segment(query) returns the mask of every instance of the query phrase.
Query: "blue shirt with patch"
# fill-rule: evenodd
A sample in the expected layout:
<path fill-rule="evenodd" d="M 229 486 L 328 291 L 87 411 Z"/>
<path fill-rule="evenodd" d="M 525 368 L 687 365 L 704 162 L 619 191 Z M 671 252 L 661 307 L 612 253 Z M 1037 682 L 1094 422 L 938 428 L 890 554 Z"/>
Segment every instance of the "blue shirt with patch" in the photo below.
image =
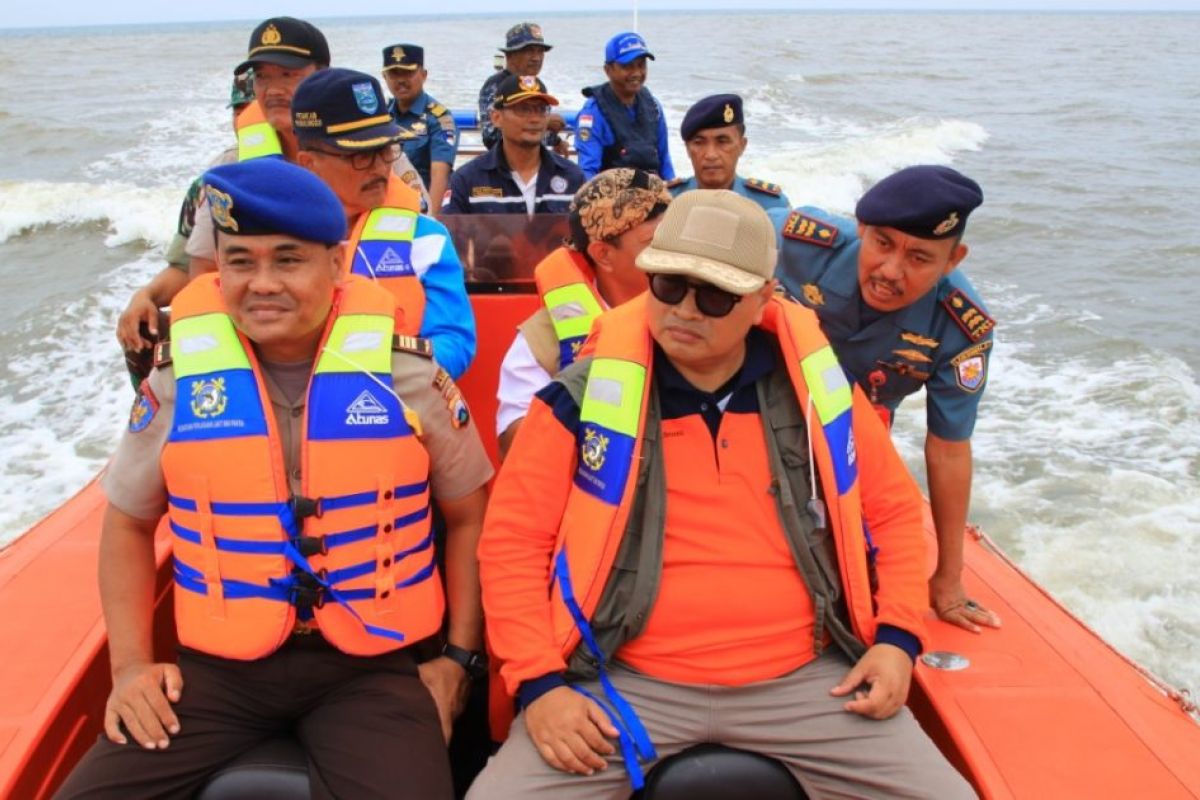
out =
<path fill-rule="evenodd" d="M 413 164 L 426 186 L 430 185 L 432 162 L 446 163 L 453 167 L 458 148 L 458 133 L 451 111 L 438 103 L 422 90 L 408 111 L 400 111 L 394 99 L 388 103 L 388 111 L 401 130 L 400 143 L 405 154 Z M 433 198 L 435 203 L 441 198 Z"/>
<path fill-rule="evenodd" d="M 778 210 L 769 213 L 782 237 L 776 276 L 790 295 L 815 311 L 844 369 L 859 383 L 872 401 L 894 412 L 903 398 L 924 388 L 927 394 L 927 428 L 935 436 L 952 441 L 969 440 L 975 424 L 979 402 L 986 386 L 988 362 L 993 344 L 993 323 L 977 293 L 960 268 L 941 278 L 933 290 L 905 308 L 885 313 L 870 308 L 862 299 L 858 281 L 858 257 L 860 246 L 855 222 L 814 208 L 800 208 L 791 214 Z"/>
<path fill-rule="evenodd" d="M 787 197 L 780 189 L 777 193 L 766 188 L 755 188 L 760 185 L 778 188 L 773 184 L 764 184 L 753 179 L 746 179 L 736 175 L 730 190 L 755 202 L 768 212 L 774 209 L 791 209 L 791 204 Z M 698 184 L 695 177 L 690 177 L 670 187 L 672 197 L 676 197 L 684 192 L 698 188 Z"/>

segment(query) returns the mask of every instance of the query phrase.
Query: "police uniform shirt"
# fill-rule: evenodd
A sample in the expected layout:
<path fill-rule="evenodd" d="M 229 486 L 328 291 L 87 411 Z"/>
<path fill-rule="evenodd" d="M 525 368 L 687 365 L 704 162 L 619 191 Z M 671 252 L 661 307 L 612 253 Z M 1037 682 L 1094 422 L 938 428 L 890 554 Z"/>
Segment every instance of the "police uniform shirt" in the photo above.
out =
<path fill-rule="evenodd" d="M 526 212 L 526 196 L 518 185 L 504 156 L 502 144 L 498 144 L 486 153 L 472 160 L 452 174 L 449 195 L 442 204 L 443 214 L 515 214 Z M 579 166 L 542 146 L 534 197 L 534 213 L 566 213 L 575 193 L 585 180 Z"/>
<path fill-rule="evenodd" d="M 815 311 L 841 363 L 873 401 L 894 411 L 903 398 L 925 387 L 928 431 L 941 438 L 957 442 L 971 437 L 986 381 L 994 324 L 961 268 L 943 277 L 931 291 L 907 307 L 888 313 L 877 312 L 862 301 L 858 280 L 858 256 L 860 245 L 854 220 L 831 216 L 818 209 L 800 208 L 791 214 L 771 212 L 778 229 L 784 231 L 776 276 L 790 295 Z"/>
<path fill-rule="evenodd" d="M 458 148 L 458 132 L 451 112 L 422 90 L 408 111 L 401 111 L 393 98 L 388 104 L 388 112 L 401 129 L 401 144 L 404 152 L 427 187 L 430 183 L 431 163 L 436 162 L 445 163 L 453 167 Z"/>
<path fill-rule="evenodd" d="M 438 500 L 455 500 L 486 484 L 494 473 L 472 418 L 457 428 L 454 412 L 459 390 L 434 359 L 397 351 L 392 358 L 393 387 L 406 406 L 416 412 L 423 430 L 419 439 L 429 452 L 431 495 Z M 170 366 L 154 370 L 146 384 L 158 406 L 148 423 L 137 407 L 141 397 L 134 404 L 138 423 L 125 431 L 101 484 L 111 504 L 125 513 L 139 519 L 156 519 L 167 511 L 167 493 L 159 457 L 171 431 L 177 385 Z M 306 392 L 312 364 L 278 365 L 262 364 L 265 383 L 281 440 L 285 467 L 292 492 L 301 493 L 300 451 Z"/>
<path fill-rule="evenodd" d="M 766 211 L 774 209 L 791 209 L 791 203 L 778 185 L 752 178 L 747 179 L 736 175 L 730 190 L 755 202 Z M 668 187 L 674 198 L 685 192 L 698 188 L 698 184 L 694 176 Z"/>

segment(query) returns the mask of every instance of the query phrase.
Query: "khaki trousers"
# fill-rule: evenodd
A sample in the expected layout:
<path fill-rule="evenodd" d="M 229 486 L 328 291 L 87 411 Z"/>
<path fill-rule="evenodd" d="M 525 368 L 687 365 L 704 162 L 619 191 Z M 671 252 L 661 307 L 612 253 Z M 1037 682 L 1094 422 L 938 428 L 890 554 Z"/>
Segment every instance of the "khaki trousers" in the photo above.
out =
<path fill-rule="evenodd" d="M 813 800 L 817 798 L 934 798 L 942 800 L 977 797 L 972 788 L 945 759 L 906 707 L 889 720 L 877 721 L 843 711 L 845 700 L 828 694 L 851 666 L 841 654 L 827 653 L 792 673 L 774 680 L 738 687 L 676 684 L 650 678 L 618 665 L 610 672 L 613 683 L 637 711 L 661 760 L 699 742 L 713 742 L 768 755 L 786 764 Z M 590 776 L 568 774 L 549 767 L 531 743 L 521 713 L 514 722 L 509 738 L 471 787 L 466 800 L 537 800 L 626 800 L 631 790 L 619 751 L 609 758 L 609 767 Z M 597 681 L 583 684 L 595 694 L 603 696 Z"/>

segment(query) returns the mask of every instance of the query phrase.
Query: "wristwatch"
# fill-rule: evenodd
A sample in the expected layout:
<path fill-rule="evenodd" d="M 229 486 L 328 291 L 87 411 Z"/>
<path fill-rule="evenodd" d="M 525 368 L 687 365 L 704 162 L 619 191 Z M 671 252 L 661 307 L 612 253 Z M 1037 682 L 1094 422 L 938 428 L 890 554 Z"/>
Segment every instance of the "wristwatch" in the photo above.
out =
<path fill-rule="evenodd" d="M 472 651 L 448 643 L 443 646 L 442 655 L 460 665 L 466 672 L 469 678 L 474 680 L 486 677 L 488 673 L 488 660 L 485 653 L 478 651 Z"/>

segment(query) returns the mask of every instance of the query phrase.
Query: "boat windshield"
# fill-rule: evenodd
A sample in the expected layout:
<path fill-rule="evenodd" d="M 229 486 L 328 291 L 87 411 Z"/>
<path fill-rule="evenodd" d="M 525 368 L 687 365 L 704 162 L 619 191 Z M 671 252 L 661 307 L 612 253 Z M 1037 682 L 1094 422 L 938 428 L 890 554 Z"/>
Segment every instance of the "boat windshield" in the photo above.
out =
<path fill-rule="evenodd" d="M 472 294 L 536 294 L 533 277 L 534 269 L 543 258 L 561 245 L 569 230 L 566 214 L 483 214 L 479 215 L 444 215 L 440 219 L 448 228 L 463 266 L 468 292 Z"/>

